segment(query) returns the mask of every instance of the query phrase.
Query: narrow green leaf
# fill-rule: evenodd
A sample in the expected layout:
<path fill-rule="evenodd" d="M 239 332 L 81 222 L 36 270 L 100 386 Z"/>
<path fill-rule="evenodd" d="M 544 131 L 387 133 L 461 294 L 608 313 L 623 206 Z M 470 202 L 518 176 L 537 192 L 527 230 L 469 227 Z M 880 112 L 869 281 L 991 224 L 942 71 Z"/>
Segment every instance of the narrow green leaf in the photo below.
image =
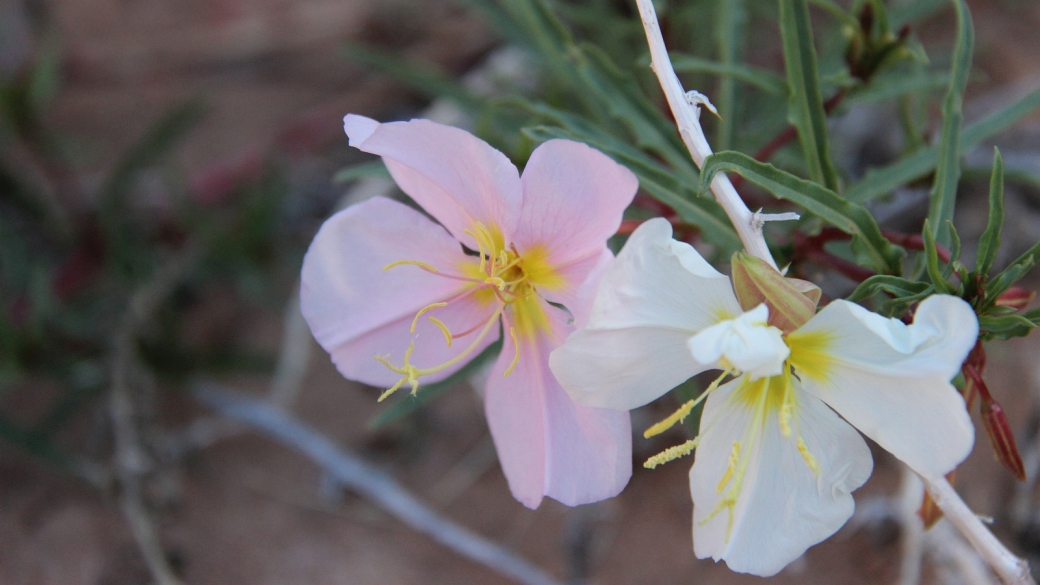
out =
<path fill-rule="evenodd" d="M 955 294 L 956 290 L 951 284 L 946 281 L 939 267 L 939 262 L 936 243 L 933 232 L 930 228 L 930 220 L 926 219 L 923 231 L 926 259 L 926 267 L 928 275 L 937 292 L 941 294 Z"/>
<path fill-rule="evenodd" d="M 334 175 L 332 180 L 334 184 L 341 184 L 360 179 L 371 178 L 390 178 L 390 174 L 382 160 L 377 160 L 369 162 L 362 163 L 343 168 Z"/>
<path fill-rule="evenodd" d="M 675 70 L 680 73 L 701 73 L 719 76 L 724 79 L 731 78 L 756 87 L 771 95 L 786 96 L 788 91 L 786 81 L 779 75 L 767 70 L 741 64 L 725 64 L 684 54 L 671 53 L 670 57 Z M 719 104 L 715 104 L 722 113 L 721 98 Z"/>
<path fill-rule="evenodd" d="M 736 67 L 738 48 L 737 36 L 741 26 L 742 0 L 716 0 L 716 25 L 715 29 L 720 65 L 729 68 Z M 716 146 L 719 150 L 728 150 L 732 143 L 735 124 L 735 99 L 736 85 L 733 77 L 725 75 L 720 77 L 715 105 L 721 118 L 717 129 Z"/>
<path fill-rule="evenodd" d="M 985 288 L 986 298 L 991 303 L 1010 288 L 1036 265 L 1037 260 L 1040 255 L 1040 241 L 1021 255 L 999 274 L 988 281 Z"/>
<path fill-rule="evenodd" d="M 809 0 L 810 3 L 825 11 L 845 26 L 850 27 L 854 30 L 858 29 L 860 25 L 858 21 L 854 16 L 831 0 Z"/>
<path fill-rule="evenodd" d="M 874 77 L 869 83 L 858 89 L 851 91 L 845 100 L 845 104 L 872 103 L 898 98 L 912 93 L 936 91 L 949 86 L 950 76 L 948 72 L 933 72 L 916 75 L 896 74 L 888 74 Z"/>
<path fill-rule="evenodd" d="M 960 282 L 967 282 L 967 274 L 963 266 L 959 261 L 961 250 L 961 240 L 957 231 L 952 221 L 947 221 L 947 227 L 951 237 L 950 252 L 950 256 L 951 260 L 943 270 L 942 274 L 944 279 L 948 279 L 956 269 L 961 277 Z"/>
<path fill-rule="evenodd" d="M 809 175 L 815 182 L 833 191 L 837 190 L 837 175 L 830 158 L 826 118 L 819 83 L 816 51 L 813 44 L 813 34 L 806 0 L 780 0 L 780 25 L 785 65 L 790 94 L 789 121 L 797 129 Z"/>
<path fill-rule="evenodd" d="M 1032 320 L 1020 315 L 1009 315 L 997 316 L 983 315 L 978 318 L 982 337 L 987 340 L 992 339 L 1000 339 L 1005 340 L 1017 337 L 1026 337 L 1037 324 Z"/>
<path fill-rule="evenodd" d="M 696 168 L 671 119 L 665 116 L 659 108 L 643 95 L 630 76 L 622 72 L 601 49 L 588 43 L 570 50 L 569 58 L 575 65 L 579 80 L 583 82 L 582 94 L 596 104 L 596 110 L 607 114 L 609 121 L 626 129 L 639 147 L 650 151 L 661 157 L 678 172 L 686 173 L 691 179 L 696 173 Z"/>
<path fill-rule="evenodd" d="M 863 203 L 891 192 L 895 189 L 925 175 L 935 169 L 938 158 L 938 151 L 934 146 L 919 151 L 885 167 L 868 171 L 862 180 L 844 192 L 845 198 L 858 203 Z M 1000 110 L 966 127 L 960 137 L 960 152 L 966 152 L 983 141 L 996 135 L 1008 128 L 1040 105 L 1040 88 L 1037 88 L 1006 108 Z"/>
<path fill-rule="evenodd" d="M 964 0 L 951 0 L 956 8 L 957 22 L 957 32 L 949 87 L 942 106 L 942 130 L 938 145 L 938 156 L 935 177 L 930 195 L 928 218 L 935 231 L 936 241 L 944 245 L 950 245 L 950 234 L 945 223 L 953 218 L 960 172 L 960 142 L 963 96 L 967 83 L 971 65 L 974 42 L 974 31 L 970 12 Z"/>
<path fill-rule="evenodd" d="M 890 18 L 891 27 L 896 30 L 906 24 L 923 21 L 928 19 L 935 15 L 947 5 L 947 0 L 914 0 L 904 3 L 891 11 Z"/>
<path fill-rule="evenodd" d="M 898 298 L 903 297 L 916 297 L 935 289 L 932 285 L 919 281 L 915 281 L 891 275 L 875 275 L 862 282 L 845 300 L 855 302 L 862 301 L 881 292 L 887 292 Z"/>
<path fill-rule="evenodd" d="M 701 190 L 706 192 L 715 173 L 722 171 L 733 171 L 780 198 L 794 202 L 853 237 L 854 250 L 866 257 L 866 262 L 880 273 L 899 273 L 903 251 L 883 237 L 874 219 L 866 209 L 843 199 L 833 191 L 812 182 L 804 180 L 779 169 L 767 163 L 761 163 L 742 153 L 727 151 L 711 155 L 705 160 L 701 173 Z"/>
<path fill-rule="evenodd" d="M 460 369 L 441 381 L 420 386 L 419 392 L 414 395 L 402 390 L 402 397 L 382 410 L 368 421 L 368 429 L 375 430 L 408 415 L 429 403 L 436 398 L 458 387 L 481 368 L 499 354 L 502 348 L 502 341 L 500 339 L 490 345 Z"/>
<path fill-rule="evenodd" d="M 1004 203 L 1004 165 L 999 149 L 994 148 L 994 155 L 989 195 L 989 209 L 987 225 L 980 238 L 975 266 L 975 273 L 983 276 L 987 275 L 992 266 L 1000 247 L 1002 230 L 1005 212 Z"/>

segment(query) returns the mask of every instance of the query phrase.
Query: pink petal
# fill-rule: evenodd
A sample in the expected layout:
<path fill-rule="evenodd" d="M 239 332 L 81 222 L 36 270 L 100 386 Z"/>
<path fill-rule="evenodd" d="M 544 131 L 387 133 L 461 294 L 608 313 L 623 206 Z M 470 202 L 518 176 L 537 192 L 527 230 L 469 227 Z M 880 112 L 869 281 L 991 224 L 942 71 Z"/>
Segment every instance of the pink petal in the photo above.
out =
<path fill-rule="evenodd" d="M 540 295 L 553 302 L 564 305 L 570 312 L 573 319 L 573 325 L 578 328 L 584 327 L 588 322 L 598 287 L 602 278 L 615 259 L 614 254 L 605 246 L 599 256 L 594 256 L 559 267 L 557 271 L 567 283 L 565 287 L 558 290 L 539 290 Z"/>
<path fill-rule="evenodd" d="M 301 309 L 317 341 L 329 352 L 346 377 L 371 384 L 382 385 L 396 381 L 394 375 L 374 360 L 373 355 L 390 355 L 396 365 L 414 337 L 407 331 L 416 312 L 429 304 L 454 297 L 464 289 L 465 283 L 428 273 L 415 266 L 400 266 L 384 271 L 385 266 L 398 260 L 415 260 L 427 263 L 445 272 L 457 272 L 460 264 L 475 261 L 463 253 L 460 245 L 442 228 L 411 208 L 386 198 L 374 198 L 337 213 L 322 225 L 305 257 L 301 277 Z M 472 302 L 435 310 L 428 314 L 442 319 L 458 333 L 490 315 L 494 307 L 481 307 Z M 444 354 L 445 341 L 440 332 L 425 318 L 420 319 L 414 362 L 430 366 Z M 465 348 L 467 337 L 455 344 L 454 351 Z"/>
<path fill-rule="evenodd" d="M 472 230 L 475 222 L 481 222 L 490 229 L 498 228 L 508 241 L 517 223 L 521 202 L 521 188 L 517 170 L 505 155 L 471 134 L 456 128 L 421 119 L 381 124 L 370 119 L 351 114 L 344 117 L 344 127 L 351 145 L 363 151 L 382 156 L 397 185 L 451 232 L 458 240 L 476 250 L 476 242 L 464 231 Z"/>
<path fill-rule="evenodd" d="M 572 506 L 598 501 L 615 496 L 625 487 L 631 475 L 631 426 L 628 412 L 585 407 L 574 403 L 556 382 L 548 367 L 548 355 L 555 345 L 545 335 L 533 340 L 521 339 L 521 358 L 509 377 L 502 377 L 515 355 L 515 346 L 511 337 L 506 335 L 502 352 L 490 375 L 486 390 L 486 415 L 502 467 L 514 497 L 529 508 L 537 508 L 545 495 Z M 567 317 L 563 312 L 547 305 L 555 336 L 562 340 L 572 328 L 564 324 Z"/>
<path fill-rule="evenodd" d="M 521 252 L 537 246 L 545 246 L 550 253 L 549 260 L 555 267 L 600 255 L 608 238 L 616 233 L 624 211 L 631 202 L 638 187 L 638 181 L 633 173 L 604 154 L 582 143 L 558 139 L 544 142 L 531 155 L 521 179 L 523 187 L 523 206 L 513 241 Z"/>

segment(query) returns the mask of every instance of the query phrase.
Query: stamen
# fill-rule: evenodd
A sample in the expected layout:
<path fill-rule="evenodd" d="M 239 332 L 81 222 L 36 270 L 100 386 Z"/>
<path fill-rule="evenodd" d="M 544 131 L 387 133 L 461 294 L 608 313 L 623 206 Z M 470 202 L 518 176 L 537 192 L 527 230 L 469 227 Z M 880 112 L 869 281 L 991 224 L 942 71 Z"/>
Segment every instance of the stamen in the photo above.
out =
<path fill-rule="evenodd" d="M 718 385 L 727 375 L 731 373 L 731 370 L 726 370 L 717 379 L 712 382 L 704 392 L 697 398 L 691 400 L 684 404 L 675 412 L 663 420 L 649 427 L 644 433 L 644 438 L 649 438 L 661 434 L 673 426 L 687 417 L 694 407 L 707 398 L 708 394 L 717 389 Z"/>
<path fill-rule="evenodd" d="M 696 399 L 691 399 L 682 405 L 680 408 L 663 420 L 653 425 L 644 431 L 644 438 L 648 438 L 659 435 L 687 417 L 696 404 Z"/>
<path fill-rule="evenodd" d="M 444 307 L 449 304 L 445 302 L 436 302 L 428 305 L 419 310 L 413 319 L 410 329 L 410 333 L 415 333 L 416 328 L 418 319 L 426 312 L 435 308 Z"/>
<path fill-rule="evenodd" d="M 423 270 L 442 277 L 467 282 L 481 283 L 481 281 L 477 279 L 442 273 L 435 267 L 429 264 L 420 261 L 412 260 L 401 260 L 389 264 L 382 269 L 384 271 L 388 270 L 397 266 L 406 265 L 410 265 L 415 266 Z"/>
<path fill-rule="evenodd" d="M 727 468 L 717 487 L 717 493 L 721 494 L 732 478 L 737 469 L 740 458 L 740 452 L 741 450 L 739 442 L 734 442 L 729 459 Z"/>
<path fill-rule="evenodd" d="M 504 373 L 504 377 L 508 377 L 519 363 L 520 357 L 520 347 L 514 327 L 509 327 L 509 332 L 515 347 L 515 355 L 510 365 Z"/>
<path fill-rule="evenodd" d="M 448 327 L 440 320 L 432 316 L 427 319 L 439 328 L 443 334 L 445 338 L 447 346 L 451 348 L 453 337 Z M 414 333 L 414 326 L 413 331 Z"/>
<path fill-rule="evenodd" d="M 644 468 L 653 469 L 658 466 L 690 454 L 696 448 L 700 441 L 700 437 L 689 440 L 682 444 L 671 447 L 651 457 L 643 464 Z"/>
<path fill-rule="evenodd" d="M 815 458 L 809 450 L 805 442 L 802 437 L 798 437 L 797 442 L 797 447 L 799 452 L 809 467 L 816 476 L 819 476 L 819 467 Z"/>
<path fill-rule="evenodd" d="M 480 272 L 485 272 L 484 268 L 487 266 L 486 261 L 487 254 L 484 251 L 484 244 L 482 244 L 479 237 L 474 233 L 468 230 L 464 230 L 462 231 L 470 235 L 477 244 L 477 251 L 480 255 Z M 480 225 L 479 221 L 476 225 Z"/>
<path fill-rule="evenodd" d="M 392 371 L 399 374 L 405 374 L 408 372 L 402 368 L 399 368 L 393 365 L 385 358 L 381 356 L 375 356 L 373 358 Z"/>
<path fill-rule="evenodd" d="M 403 385 L 407 380 L 407 378 L 403 378 L 381 394 L 377 400 L 377 402 L 381 402 L 391 395 L 403 386 Z"/>
<path fill-rule="evenodd" d="M 415 260 L 400 260 L 391 263 L 383 267 L 382 271 L 387 271 L 395 267 L 403 265 L 413 265 L 432 273 L 439 274 L 439 270 L 435 267 L 427 263 Z"/>

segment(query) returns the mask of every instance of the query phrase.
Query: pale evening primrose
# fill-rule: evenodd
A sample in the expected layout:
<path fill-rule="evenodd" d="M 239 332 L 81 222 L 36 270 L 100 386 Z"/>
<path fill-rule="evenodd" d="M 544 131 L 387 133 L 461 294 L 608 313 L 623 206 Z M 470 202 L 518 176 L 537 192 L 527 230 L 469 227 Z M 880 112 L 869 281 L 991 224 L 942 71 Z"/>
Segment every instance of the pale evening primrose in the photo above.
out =
<path fill-rule="evenodd" d="M 970 451 L 975 435 L 963 401 L 950 382 L 978 338 L 978 321 L 970 305 L 958 298 L 936 294 L 921 302 L 911 325 L 877 315 L 855 304 L 837 299 L 813 315 L 815 301 L 801 322 L 785 322 L 784 329 L 773 326 L 766 304 L 745 312 L 729 278 L 715 271 L 691 246 L 672 240 L 669 222 L 657 218 L 639 226 L 602 279 L 587 326 L 574 333 L 549 359 L 558 380 L 576 401 L 591 406 L 623 410 L 645 405 L 696 373 L 711 369 L 726 371 L 699 400 L 706 398 L 698 437 L 647 461 L 648 468 L 697 450 L 690 474 L 694 551 L 699 558 L 725 559 L 731 569 L 768 577 L 837 530 L 853 513 L 852 492 L 864 483 L 872 471 L 871 453 L 857 429 L 920 473 L 936 478 L 952 470 Z M 687 415 L 697 401 L 690 401 L 675 414 L 646 432 L 654 435 Z M 728 373 L 734 379 L 718 386 Z"/>
<path fill-rule="evenodd" d="M 402 203 L 379 197 L 345 209 L 325 221 L 306 254 L 302 270 L 301 306 L 313 333 L 346 378 L 389 388 L 381 398 L 404 386 L 416 392 L 421 384 L 446 378 L 501 337 L 504 344 L 485 389 L 485 411 L 498 455 L 513 495 L 526 506 L 536 508 L 545 494 L 571 506 L 613 497 L 626 485 L 632 469 L 629 413 L 576 404 L 562 390 L 548 369 L 548 356 L 588 314 L 596 283 L 613 256 L 604 243 L 616 230 L 637 188 L 636 176 L 601 153 L 578 142 L 551 139 L 532 153 L 522 176 L 502 153 L 465 131 L 424 120 L 384 123 L 350 114 L 343 121 L 352 147 L 381 156 L 398 186 L 441 225 Z"/>

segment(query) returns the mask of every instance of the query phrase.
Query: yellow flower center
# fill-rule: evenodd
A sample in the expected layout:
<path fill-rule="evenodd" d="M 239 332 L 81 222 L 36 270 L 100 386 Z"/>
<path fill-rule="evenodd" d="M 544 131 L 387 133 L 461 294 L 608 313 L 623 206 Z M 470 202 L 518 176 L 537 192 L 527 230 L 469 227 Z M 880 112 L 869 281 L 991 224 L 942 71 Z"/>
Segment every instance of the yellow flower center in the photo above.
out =
<path fill-rule="evenodd" d="M 734 518 L 734 510 L 743 486 L 743 481 L 756 441 L 761 439 L 769 416 L 776 416 L 782 438 L 794 440 L 796 448 L 811 472 L 818 476 L 820 472 L 819 464 L 801 434 L 796 413 L 798 405 L 792 377 L 795 373 L 802 378 L 825 381 L 829 378 L 833 365 L 833 359 L 829 351 L 834 339 L 830 332 L 820 331 L 800 333 L 796 331 L 783 338 L 791 352 L 780 375 L 756 380 L 745 374 L 730 399 L 753 413 L 742 439 L 733 443 L 727 467 L 719 481 L 717 491 L 722 497 L 713 511 L 701 521 L 701 525 L 707 524 L 724 510 L 728 512 L 727 537 L 728 542 Z M 736 372 L 727 362 L 725 372 L 708 387 L 699 397 L 684 404 L 672 415 L 647 429 L 643 436 L 649 437 L 663 432 L 689 415 L 692 409 L 716 389 L 725 377 Z M 648 459 L 643 466 L 651 468 L 692 453 L 698 445 L 705 428 L 699 436 L 680 445 L 672 447 Z"/>
<path fill-rule="evenodd" d="M 410 331 L 414 333 L 420 317 L 471 296 L 482 305 L 495 307 L 488 319 L 465 331 L 453 332 L 444 322 L 432 315 L 426 315 L 427 319 L 441 330 L 449 347 L 458 339 L 479 331 L 475 339 L 460 353 L 443 363 L 427 368 L 418 368 L 410 363 L 414 342 L 406 349 L 402 366 L 396 366 L 380 355 L 374 358 L 403 377 L 379 397 L 380 402 L 408 383 L 414 395 L 418 390 L 420 378 L 441 372 L 469 358 L 500 320 L 514 343 L 514 358 L 504 374 L 507 378 L 519 362 L 522 342 L 530 343 L 538 336 L 552 333 L 544 302 L 538 294 L 539 290 L 559 290 L 565 286 L 565 280 L 548 260 L 548 250 L 543 246 L 534 246 L 521 255 L 513 245 L 507 246 L 499 228 L 490 229 L 478 221 L 466 233 L 473 237 L 478 247 L 476 258 L 468 258 L 455 267 L 459 274 L 446 273 L 429 264 L 413 260 L 401 260 L 387 265 L 384 270 L 403 265 L 415 266 L 428 272 L 465 283 L 460 293 L 448 300 L 430 304 L 419 310 L 413 318 Z"/>

